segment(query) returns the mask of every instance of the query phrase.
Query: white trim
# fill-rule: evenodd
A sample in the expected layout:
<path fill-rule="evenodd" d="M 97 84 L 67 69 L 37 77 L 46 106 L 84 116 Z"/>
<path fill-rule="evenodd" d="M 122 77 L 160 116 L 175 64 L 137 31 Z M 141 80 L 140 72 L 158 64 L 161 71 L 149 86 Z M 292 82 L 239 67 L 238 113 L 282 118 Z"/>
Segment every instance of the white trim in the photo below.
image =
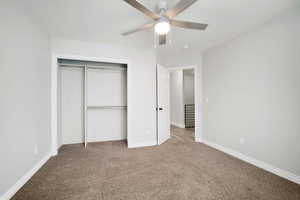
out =
<path fill-rule="evenodd" d="M 189 66 L 185 66 L 173 67 L 169 67 L 168 70 L 171 71 L 185 70 L 190 69 L 195 69 L 196 67 L 196 65 L 191 65 Z"/>
<path fill-rule="evenodd" d="M 281 169 L 259 160 L 253 158 L 248 156 L 241 153 L 225 147 L 221 145 L 207 141 L 208 140 L 203 140 L 202 142 L 207 145 L 211 147 L 221 151 L 232 156 L 251 164 L 256 166 L 265 170 L 281 177 L 289 180 L 298 184 L 300 184 L 300 176 L 292 173 L 288 171 Z"/>
<path fill-rule="evenodd" d="M 144 147 L 157 146 L 157 143 L 155 142 L 145 142 L 147 143 L 142 143 L 132 144 L 128 144 L 128 148 L 139 148 Z"/>
<path fill-rule="evenodd" d="M 57 119 L 58 111 L 57 113 L 58 105 L 58 100 L 57 102 L 58 94 L 58 75 L 57 60 L 59 57 L 60 56 L 52 55 L 51 72 L 51 136 L 52 154 L 53 156 L 57 155 L 58 151 L 57 136 Z"/>
<path fill-rule="evenodd" d="M 181 128 L 185 128 L 185 125 L 183 124 L 178 123 L 174 122 L 171 121 L 171 125 Z"/>
<path fill-rule="evenodd" d="M 40 160 L 36 165 L 23 176 L 5 193 L 4 194 L 4 195 L 0 197 L 0 200 L 8 200 L 13 197 L 18 190 L 37 172 L 44 164 L 48 161 L 52 154 L 50 153 L 48 153 L 45 157 Z"/>
<path fill-rule="evenodd" d="M 92 57 L 76 55 L 56 54 L 52 54 L 51 75 L 51 128 L 52 156 L 53 156 L 57 155 L 58 149 L 59 147 L 57 143 L 57 136 L 58 132 L 57 129 L 58 111 L 57 113 L 58 105 L 57 103 L 58 99 L 58 93 L 57 95 L 58 89 L 58 67 L 57 60 L 60 59 L 68 59 L 88 61 L 103 62 L 123 64 L 127 64 L 127 138 L 128 142 L 130 140 L 131 120 L 131 98 L 130 100 L 131 92 L 131 68 L 130 61 L 126 59 L 105 58 L 101 57 Z"/>
<path fill-rule="evenodd" d="M 195 112 L 195 141 L 198 142 L 202 142 L 203 132 L 203 128 L 202 123 L 203 125 L 203 120 L 202 114 L 203 116 L 202 109 L 202 100 L 201 102 L 202 96 L 202 66 L 196 65 L 191 65 L 189 66 L 169 67 L 168 68 L 169 72 L 179 70 L 193 69 L 194 71 L 194 92 Z"/>

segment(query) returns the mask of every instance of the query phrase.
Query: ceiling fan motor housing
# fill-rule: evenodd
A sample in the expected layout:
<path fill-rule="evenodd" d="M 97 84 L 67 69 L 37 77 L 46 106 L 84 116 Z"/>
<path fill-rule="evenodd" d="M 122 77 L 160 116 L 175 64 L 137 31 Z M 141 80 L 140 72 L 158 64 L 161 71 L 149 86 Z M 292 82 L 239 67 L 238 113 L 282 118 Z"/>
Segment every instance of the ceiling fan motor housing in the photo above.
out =
<path fill-rule="evenodd" d="M 158 11 L 160 15 L 163 15 L 167 10 L 167 1 L 160 1 L 157 5 Z"/>

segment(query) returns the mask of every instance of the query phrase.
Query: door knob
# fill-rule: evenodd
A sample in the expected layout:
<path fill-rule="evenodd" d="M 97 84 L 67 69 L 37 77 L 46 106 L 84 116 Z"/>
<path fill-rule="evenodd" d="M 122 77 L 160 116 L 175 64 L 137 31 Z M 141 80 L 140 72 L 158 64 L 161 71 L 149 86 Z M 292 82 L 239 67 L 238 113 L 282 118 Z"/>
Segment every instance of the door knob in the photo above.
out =
<path fill-rule="evenodd" d="M 163 110 L 164 109 L 160 107 L 159 110 Z"/>

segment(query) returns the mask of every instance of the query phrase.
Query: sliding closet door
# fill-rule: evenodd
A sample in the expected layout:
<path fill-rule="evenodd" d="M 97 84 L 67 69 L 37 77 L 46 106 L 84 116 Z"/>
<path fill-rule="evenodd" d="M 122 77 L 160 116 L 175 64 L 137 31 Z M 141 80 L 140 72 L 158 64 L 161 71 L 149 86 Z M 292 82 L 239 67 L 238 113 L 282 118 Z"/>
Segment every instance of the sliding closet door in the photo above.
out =
<path fill-rule="evenodd" d="M 87 75 L 88 79 L 87 87 L 88 85 L 87 97 L 88 101 L 87 126 L 88 127 L 87 134 L 88 142 L 109 141 L 118 140 L 122 140 L 126 139 L 127 135 L 127 113 L 126 109 L 127 104 L 126 100 L 127 98 L 126 91 L 127 93 L 126 78 L 126 70 L 110 69 L 88 69 Z"/>
<path fill-rule="evenodd" d="M 84 80 L 83 77 L 83 68 L 65 67 L 59 67 L 60 88 L 58 91 L 61 93 L 57 96 L 60 96 L 60 106 L 61 122 L 59 126 L 60 131 L 61 135 L 62 144 L 84 143 L 84 131 L 83 120 L 84 112 L 83 108 L 84 104 L 83 94 L 84 90 L 83 85 Z"/>

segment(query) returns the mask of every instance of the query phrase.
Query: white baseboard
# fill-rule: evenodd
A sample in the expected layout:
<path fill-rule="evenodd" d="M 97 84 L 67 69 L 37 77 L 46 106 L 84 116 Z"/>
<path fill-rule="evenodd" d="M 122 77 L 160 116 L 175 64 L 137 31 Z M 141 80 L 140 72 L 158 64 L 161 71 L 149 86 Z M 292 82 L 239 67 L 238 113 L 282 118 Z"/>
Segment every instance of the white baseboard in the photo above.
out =
<path fill-rule="evenodd" d="M 181 128 L 185 128 L 185 125 L 183 124 L 178 123 L 174 122 L 171 122 L 171 125 Z"/>
<path fill-rule="evenodd" d="M 132 144 L 128 144 L 128 148 L 138 148 L 143 147 L 156 146 L 157 145 L 156 142 L 147 142 L 149 143 L 144 143 Z"/>
<path fill-rule="evenodd" d="M 57 149 L 52 151 L 52 156 L 57 156 L 58 154 L 58 150 L 60 148 L 57 148 Z"/>
<path fill-rule="evenodd" d="M 49 153 L 41 160 L 30 170 L 15 183 L 4 195 L 0 197 L 0 200 L 8 200 L 13 197 L 16 192 L 34 175 L 49 159 L 51 157 L 51 153 Z"/>
<path fill-rule="evenodd" d="M 198 137 L 195 136 L 195 142 L 202 143 L 204 143 L 202 139 Z"/>
<path fill-rule="evenodd" d="M 203 143 L 211 147 L 221 151 L 232 156 L 251 164 L 256 166 L 265 170 L 281 177 L 289 180 L 298 184 L 300 184 L 300 176 L 292 173 L 288 171 L 281 169 L 280 169 L 262 161 L 258 160 L 255 159 L 241 153 L 225 147 L 221 145 L 207 141 L 208 140 L 202 140 L 202 144 Z"/>

